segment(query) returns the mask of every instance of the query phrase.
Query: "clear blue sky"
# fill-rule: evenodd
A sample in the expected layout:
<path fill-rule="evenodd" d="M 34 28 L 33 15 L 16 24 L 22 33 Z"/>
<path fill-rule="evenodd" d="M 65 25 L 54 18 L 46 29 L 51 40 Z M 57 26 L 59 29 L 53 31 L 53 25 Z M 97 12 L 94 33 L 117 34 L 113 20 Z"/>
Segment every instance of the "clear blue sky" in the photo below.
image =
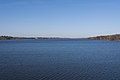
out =
<path fill-rule="evenodd" d="M 120 0 L 0 0 L 0 35 L 20 36 L 36 36 L 57 37 L 55 36 L 62 37 L 85 37 L 99 35 L 113 34 L 120 33 Z"/>

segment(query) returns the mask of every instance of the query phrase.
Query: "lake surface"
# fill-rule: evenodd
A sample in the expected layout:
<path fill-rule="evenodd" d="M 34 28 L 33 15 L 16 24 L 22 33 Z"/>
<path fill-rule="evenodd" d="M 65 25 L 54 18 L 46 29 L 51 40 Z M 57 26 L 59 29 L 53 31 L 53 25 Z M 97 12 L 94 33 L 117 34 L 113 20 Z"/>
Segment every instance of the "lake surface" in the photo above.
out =
<path fill-rule="evenodd" d="M 120 42 L 118 41 L 106 41 L 88 40 L 3 40 L 5 41 L 0 41 L 0 80 L 120 80 Z"/>

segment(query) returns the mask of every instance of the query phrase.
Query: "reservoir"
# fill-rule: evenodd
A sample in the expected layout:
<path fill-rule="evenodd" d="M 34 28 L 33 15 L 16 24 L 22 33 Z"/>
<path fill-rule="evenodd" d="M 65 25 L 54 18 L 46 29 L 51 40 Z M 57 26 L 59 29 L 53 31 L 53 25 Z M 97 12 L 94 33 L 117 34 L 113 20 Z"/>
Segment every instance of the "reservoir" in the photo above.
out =
<path fill-rule="evenodd" d="M 118 41 L 113 41 L 95 40 L 91 40 L 67 39 L 49 39 L 41 40 L 43 39 L 29 40 L 25 39 L 27 40 L 1 40 L 0 43 L 0 80 L 120 80 L 120 42 Z"/>

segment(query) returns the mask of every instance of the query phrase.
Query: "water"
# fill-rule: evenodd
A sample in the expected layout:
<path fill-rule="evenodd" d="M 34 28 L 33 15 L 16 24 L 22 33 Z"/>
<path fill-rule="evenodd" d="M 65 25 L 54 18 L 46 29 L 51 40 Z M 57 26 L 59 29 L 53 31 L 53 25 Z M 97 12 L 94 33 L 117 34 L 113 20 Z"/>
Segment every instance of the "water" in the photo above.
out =
<path fill-rule="evenodd" d="M 0 41 L 0 80 L 120 80 L 120 42 L 118 41 L 104 41 L 86 40 L 8 40 L 4 41 Z"/>

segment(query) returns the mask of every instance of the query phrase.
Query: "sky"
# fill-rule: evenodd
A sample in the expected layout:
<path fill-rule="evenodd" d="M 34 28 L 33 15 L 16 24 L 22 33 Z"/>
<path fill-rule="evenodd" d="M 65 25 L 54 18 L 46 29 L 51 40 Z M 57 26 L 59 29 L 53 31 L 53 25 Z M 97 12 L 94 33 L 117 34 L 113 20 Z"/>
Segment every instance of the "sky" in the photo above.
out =
<path fill-rule="evenodd" d="M 118 34 L 120 33 L 120 0 L 0 0 L 0 35 L 16 36 L 23 37 L 38 37 L 36 36 L 43 37 L 70 37 L 77 38 L 93 36 L 99 35 Z"/>

